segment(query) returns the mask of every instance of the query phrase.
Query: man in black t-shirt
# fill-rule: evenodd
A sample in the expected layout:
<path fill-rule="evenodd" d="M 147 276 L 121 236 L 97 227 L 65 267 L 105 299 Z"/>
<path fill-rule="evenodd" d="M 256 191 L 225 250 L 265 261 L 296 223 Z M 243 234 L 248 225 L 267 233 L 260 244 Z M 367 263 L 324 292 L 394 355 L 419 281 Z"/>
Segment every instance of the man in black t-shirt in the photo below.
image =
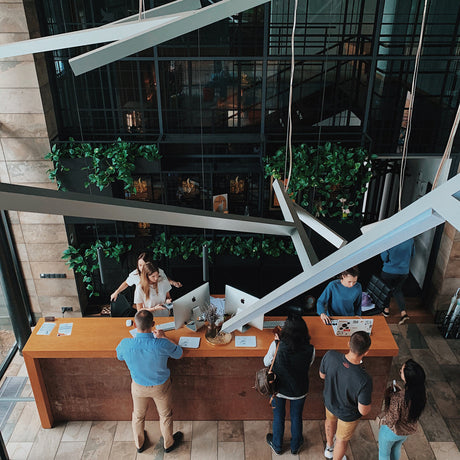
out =
<path fill-rule="evenodd" d="M 325 431 L 327 443 L 324 454 L 326 458 L 337 460 L 346 460 L 345 453 L 349 440 L 352 436 L 360 417 L 369 413 L 371 409 L 372 380 L 361 365 L 362 359 L 367 353 L 371 344 L 371 340 L 369 334 L 363 331 L 357 331 L 350 338 L 349 351 L 346 355 L 332 350 L 326 353 L 321 362 L 319 375 L 325 382 L 323 394 L 326 411 Z M 336 442 L 334 447 L 334 435 L 336 435 Z"/>

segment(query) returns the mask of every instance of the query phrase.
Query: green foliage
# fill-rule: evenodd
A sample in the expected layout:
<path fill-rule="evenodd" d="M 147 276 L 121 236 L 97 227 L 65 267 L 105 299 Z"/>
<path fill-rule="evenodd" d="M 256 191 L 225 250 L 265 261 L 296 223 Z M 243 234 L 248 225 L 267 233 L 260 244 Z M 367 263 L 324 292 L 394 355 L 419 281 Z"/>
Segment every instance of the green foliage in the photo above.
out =
<path fill-rule="evenodd" d="M 343 146 L 339 143 L 335 144 L 327 143 L 318 147 L 308 146 L 304 144 L 293 146 L 293 168 L 288 191 L 299 204 L 316 216 L 348 218 L 361 216 L 357 205 L 360 204 L 372 175 L 372 162 L 377 156 L 371 155 L 364 149 L 360 147 L 352 148 Z M 285 148 L 283 147 L 272 156 L 265 159 L 265 176 L 279 179 L 284 175 L 285 161 Z"/>
<path fill-rule="evenodd" d="M 89 292 L 89 296 L 99 296 L 99 293 L 94 290 L 93 273 L 99 269 L 97 250 L 101 248 L 103 255 L 107 258 L 114 258 L 119 262 L 122 254 L 132 249 L 132 244 L 114 243 L 109 240 L 102 241 L 98 240 L 88 247 L 83 246 L 78 249 L 70 245 L 63 253 L 62 259 L 66 260 L 66 264 L 76 273 L 80 273 L 84 284 Z"/>
<path fill-rule="evenodd" d="M 89 187 L 90 183 L 94 184 L 101 190 L 117 180 L 124 182 L 124 188 L 132 193 L 136 193 L 133 181 L 132 174 L 135 168 L 135 160 L 138 158 L 144 158 L 149 161 L 161 159 L 157 145 L 140 145 L 122 141 L 119 137 L 115 143 L 104 145 L 95 145 L 87 143 L 74 143 L 74 139 L 70 138 L 69 143 L 59 148 L 56 143 L 45 157 L 45 159 L 53 161 L 54 169 L 47 170 L 49 179 L 56 182 L 60 190 L 65 190 L 62 183 L 62 175 L 70 169 L 61 164 L 63 159 L 69 159 L 86 158 L 89 165 L 81 170 L 88 170 L 88 182 L 85 183 L 85 187 Z"/>
<path fill-rule="evenodd" d="M 159 238 L 153 241 L 149 247 L 153 254 L 154 259 L 158 260 L 163 256 L 169 259 L 179 257 L 187 260 L 194 255 L 202 258 L 202 248 L 205 243 L 208 248 L 208 257 L 211 261 L 213 256 L 227 254 L 234 255 L 243 259 L 254 258 L 259 259 L 263 255 L 274 257 L 278 257 L 282 254 L 295 254 L 295 250 L 291 240 L 287 239 L 271 237 L 263 237 L 227 236 L 211 240 L 200 237 L 191 237 L 177 236 L 173 235 L 167 238 L 164 232 L 159 237 Z"/>

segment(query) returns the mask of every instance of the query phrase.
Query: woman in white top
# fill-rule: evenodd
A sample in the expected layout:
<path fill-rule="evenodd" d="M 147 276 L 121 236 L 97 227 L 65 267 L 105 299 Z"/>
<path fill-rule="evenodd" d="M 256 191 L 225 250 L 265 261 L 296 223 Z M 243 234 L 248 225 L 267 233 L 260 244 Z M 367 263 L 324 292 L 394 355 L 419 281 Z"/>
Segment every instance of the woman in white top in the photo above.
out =
<path fill-rule="evenodd" d="M 146 309 L 152 312 L 152 313 L 159 310 L 165 310 L 168 308 L 163 305 L 172 303 L 171 298 L 169 293 L 171 286 L 168 280 L 160 276 L 159 269 L 150 262 L 146 262 L 142 269 L 140 277 L 140 282 L 136 287 L 134 298 L 134 303 L 137 310 Z"/>
<path fill-rule="evenodd" d="M 151 256 L 144 252 L 139 255 L 137 263 L 137 268 L 130 273 L 125 281 L 119 286 L 117 290 L 112 293 L 110 299 L 111 301 L 115 301 L 120 293 L 125 290 L 129 286 L 137 286 L 140 282 L 140 275 L 144 266 L 146 262 L 152 262 Z M 159 267 L 159 275 L 171 285 L 177 288 L 182 287 L 182 285 L 180 282 L 168 279 L 164 271 Z"/>

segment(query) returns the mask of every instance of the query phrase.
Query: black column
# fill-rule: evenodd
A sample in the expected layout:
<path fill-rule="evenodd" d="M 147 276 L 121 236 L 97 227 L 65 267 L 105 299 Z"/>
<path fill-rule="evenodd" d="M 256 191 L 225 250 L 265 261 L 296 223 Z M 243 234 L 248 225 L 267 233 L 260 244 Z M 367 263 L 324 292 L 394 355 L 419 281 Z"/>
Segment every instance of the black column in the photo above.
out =
<path fill-rule="evenodd" d="M 7 217 L 5 212 L 2 209 L 0 223 L 0 281 L 3 291 L 8 311 L 19 350 L 22 350 L 31 332 L 28 315 L 28 306 L 26 303 L 26 294 L 24 291 L 24 285 L 19 278 L 20 274 L 12 240 Z"/>

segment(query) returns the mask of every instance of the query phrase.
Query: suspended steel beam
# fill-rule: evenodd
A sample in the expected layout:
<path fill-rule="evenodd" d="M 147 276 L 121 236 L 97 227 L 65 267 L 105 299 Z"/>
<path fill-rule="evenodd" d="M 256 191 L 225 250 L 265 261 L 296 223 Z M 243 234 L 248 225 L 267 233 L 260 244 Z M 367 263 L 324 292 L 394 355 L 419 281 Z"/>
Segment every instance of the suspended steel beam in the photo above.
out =
<path fill-rule="evenodd" d="M 300 206 L 294 203 L 294 208 L 301 221 L 310 228 L 328 241 L 333 245 L 338 248 L 342 247 L 347 244 L 347 240 L 343 239 L 340 235 L 331 229 Z"/>
<path fill-rule="evenodd" d="M 447 217 L 450 224 L 460 231 L 460 173 L 456 176 L 391 217 L 373 226 L 364 234 L 319 262 L 313 266 L 309 273 L 302 273 L 281 286 L 253 304 L 243 312 L 232 318 L 223 324 L 222 331 L 231 332 L 259 316 L 305 292 L 350 267 L 361 263 L 378 254 L 408 239 L 418 235 L 445 222 Z M 448 211 L 445 207 L 444 203 L 448 203 Z"/>
<path fill-rule="evenodd" d="M 269 219 L 260 219 L 255 217 L 226 214 L 221 214 L 210 211 L 132 201 L 107 197 L 89 195 L 71 192 L 61 192 L 53 190 L 0 183 L 0 209 L 52 214 L 99 219 L 133 222 L 144 222 L 155 224 L 208 229 L 287 236 L 291 236 L 295 229 L 291 223 Z"/>
<path fill-rule="evenodd" d="M 270 0 L 221 0 L 220 2 L 204 7 L 199 10 L 179 13 L 173 20 L 163 25 L 156 25 L 145 31 L 141 31 L 132 36 L 104 46 L 69 60 L 70 65 L 77 76 L 146 49 L 160 44 L 177 37 L 209 25 L 241 12 L 265 3 Z"/>
<path fill-rule="evenodd" d="M 295 210 L 293 201 L 287 194 L 280 180 L 273 180 L 273 188 L 279 203 L 285 221 L 293 223 L 295 230 L 291 236 L 295 248 L 301 264 L 304 271 L 309 271 L 312 265 L 318 262 L 317 256 L 306 233 L 302 223 L 299 218 Z"/>

